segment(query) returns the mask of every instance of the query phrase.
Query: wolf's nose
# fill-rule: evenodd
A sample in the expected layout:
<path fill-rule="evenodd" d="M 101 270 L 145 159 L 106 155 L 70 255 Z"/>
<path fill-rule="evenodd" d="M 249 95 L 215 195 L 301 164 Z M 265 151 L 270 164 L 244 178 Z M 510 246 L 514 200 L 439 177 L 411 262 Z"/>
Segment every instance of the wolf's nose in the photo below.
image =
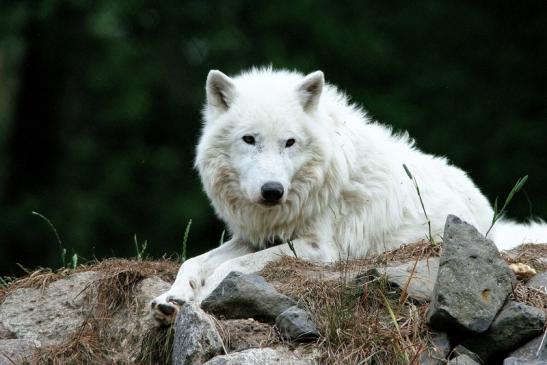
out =
<path fill-rule="evenodd" d="M 267 182 L 261 187 L 261 191 L 262 197 L 266 203 L 274 203 L 279 201 L 282 197 L 284 192 L 284 188 L 283 187 L 280 183 L 276 182 Z"/>

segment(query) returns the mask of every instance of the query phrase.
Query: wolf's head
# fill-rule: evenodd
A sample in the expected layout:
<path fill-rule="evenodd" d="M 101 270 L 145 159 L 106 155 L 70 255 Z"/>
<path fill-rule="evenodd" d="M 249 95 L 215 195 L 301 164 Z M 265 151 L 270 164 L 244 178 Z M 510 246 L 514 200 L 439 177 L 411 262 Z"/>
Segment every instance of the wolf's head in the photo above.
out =
<path fill-rule="evenodd" d="M 226 218 L 222 210 L 251 208 L 258 214 L 267 210 L 287 211 L 287 206 L 298 204 L 310 193 L 310 184 L 322 182 L 310 180 L 323 178 L 309 170 L 326 162 L 325 147 L 330 141 L 320 109 L 320 101 L 324 86 L 324 76 L 320 70 L 305 76 L 292 72 L 257 69 L 231 79 L 220 71 L 210 71 L 206 83 L 207 101 L 204 110 L 204 127 L 197 151 L 196 164 L 206 191 L 220 214 Z"/>

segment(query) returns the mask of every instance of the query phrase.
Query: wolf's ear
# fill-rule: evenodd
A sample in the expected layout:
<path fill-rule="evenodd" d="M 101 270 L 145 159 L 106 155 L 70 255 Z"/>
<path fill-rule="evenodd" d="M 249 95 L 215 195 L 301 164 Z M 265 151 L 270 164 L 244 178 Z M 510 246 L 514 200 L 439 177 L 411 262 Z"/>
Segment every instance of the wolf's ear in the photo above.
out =
<path fill-rule="evenodd" d="M 298 87 L 297 90 L 299 98 L 304 110 L 309 111 L 316 107 L 319 101 L 322 91 L 324 84 L 324 75 L 322 71 L 316 71 L 307 75 Z"/>
<path fill-rule="evenodd" d="M 235 87 L 232 79 L 223 73 L 217 70 L 211 70 L 208 75 L 206 83 L 206 96 L 208 105 L 212 106 L 223 111 L 228 110 L 235 96 Z"/>

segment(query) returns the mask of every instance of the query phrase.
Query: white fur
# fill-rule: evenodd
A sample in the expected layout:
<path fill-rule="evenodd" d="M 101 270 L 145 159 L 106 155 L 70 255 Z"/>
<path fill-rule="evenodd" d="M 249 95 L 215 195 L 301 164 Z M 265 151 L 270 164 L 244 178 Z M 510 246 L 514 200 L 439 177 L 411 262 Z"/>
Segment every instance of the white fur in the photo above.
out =
<path fill-rule="evenodd" d="M 254 69 L 232 79 L 218 71 L 211 71 L 207 81 L 207 102 L 205 107 L 203 132 L 197 148 L 196 164 L 205 190 L 217 214 L 229 227 L 233 238 L 221 247 L 184 262 L 172 288 L 152 303 L 154 318 L 163 323 L 169 323 L 173 317 L 158 311 L 158 304 L 173 305 L 173 301 L 202 300 L 231 271 L 255 272 L 282 254 L 292 254 L 287 244 L 273 245 L 274 241 L 291 241 L 298 256 L 308 260 L 331 262 L 343 257 L 356 258 L 378 253 L 425 238 L 427 226 L 415 188 L 403 169 L 405 163 L 416 179 L 436 237 L 441 236 L 447 214 L 455 214 L 485 233 L 490 226 L 493 210 L 485 197 L 466 174 L 443 158 L 426 154 L 417 149 L 407 134 L 395 135 L 390 127 L 371 121 L 363 110 L 349 102 L 346 96 L 331 85 L 324 83 L 323 74 L 318 72 L 305 76 L 295 72 Z M 547 226 L 543 224 L 520 225 L 507 221 L 497 223 L 491 235 L 501 249 L 508 249 L 524 242 L 547 241 Z M 261 205 L 261 186 L 270 181 L 279 182 L 285 189 L 280 205 L 271 206 Z M 254 145 L 246 143 L 241 137 L 250 135 L 256 140 Z M 286 140 L 295 139 L 294 145 L 286 148 Z"/>

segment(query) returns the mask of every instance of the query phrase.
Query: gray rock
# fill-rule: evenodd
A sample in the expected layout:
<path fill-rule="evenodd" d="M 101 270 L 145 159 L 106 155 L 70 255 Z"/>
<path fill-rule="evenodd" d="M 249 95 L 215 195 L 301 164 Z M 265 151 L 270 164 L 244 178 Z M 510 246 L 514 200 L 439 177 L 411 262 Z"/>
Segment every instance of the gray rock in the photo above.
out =
<path fill-rule="evenodd" d="M 439 267 L 439 258 L 435 257 L 418 261 L 412 261 L 394 266 L 389 266 L 382 268 L 378 268 L 371 273 L 375 272 L 381 275 L 385 275 L 388 281 L 392 284 L 402 289 L 406 288 L 408 295 L 414 300 L 419 303 L 423 303 L 427 302 L 431 299 Z"/>
<path fill-rule="evenodd" d="M 534 360 L 518 358 L 513 357 L 509 357 L 504 360 L 503 365 L 547 365 L 547 361 L 541 360 Z"/>
<path fill-rule="evenodd" d="M 450 365 L 481 365 L 479 364 L 481 363 L 477 362 L 468 356 L 466 355 L 460 355 L 452 359 L 447 363 Z"/>
<path fill-rule="evenodd" d="M 445 333 L 439 332 L 432 332 L 430 336 L 427 350 L 422 353 L 420 357 L 420 365 L 439 365 L 447 363 L 445 360 L 448 355 L 450 351 L 450 343 L 448 337 Z"/>
<path fill-rule="evenodd" d="M 543 272 L 537 274 L 528 281 L 527 286 L 533 288 L 540 290 L 547 293 L 547 272 Z"/>
<path fill-rule="evenodd" d="M 0 365 L 10 365 L 17 364 L 30 363 L 31 360 L 36 351 L 42 346 L 39 341 L 32 340 L 12 339 L 8 339 L 6 340 L 0 340 Z"/>
<path fill-rule="evenodd" d="M 427 317 L 429 325 L 433 328 L 441 330 L 457 329 L 481 333 L 489 328 L 496 315 L 503 305 L 516 280 L 513 273 L 501 258 L 497 249 L 493 242 L 480 234 L 474 227 L 454 216 L 449 214 L 445 225 L 443 251 L 440 260 L 439 271 Z"/>
<path fill-rule="evenodd" d="M 298 341 L 302 342 L 315 340 L 319 337 L 319 333 L 315 325 L 309 312 L 295 306 L 294 306 L 287 309 L 276 317 L 275 325 L 284 339 L 292 341 Z"/>
<path fill-rule="evenodd" d="M 511 301 L 505 305 L 496 318 L 488 331 L 481 335 L 474 338 L 469 338 L 463 341 L 462 345 L 479 355 L 481 359 L 487 363 L 493 356 L 505 353 L 514 349 L 521 344 L 537 336 L 542 333 L 545 322 L 545 314 L 541 309 L 516 302 Z"/>
<path fill-rule="evenodd" d="M 286 296 L 277 292 L 274 287 L 269 284 L 261 277 L 255 274 L 245 274 L 238 272 L 231 272 L 213 291 L 201 304 L 202 308 L 208 312 L 228 319 L 249 318 L 253 318 L 263 320 L 271 323 L 275 321 L 276 317 L 288 308 L 295 305 L 295 302 Z"/>
<path fill-rule="evenodd" d="M 218 356 L 208 361 L 203 365 L 315 365 L 320 363 L 315 359 L 319 356 L 314 352 L 292 351 L 285 347 L 279 347 L 275 349 L 271 348 L 251 349 L 239 352 L 231 353 L 226 355 Z"/>
<path fill-rule="evenodd" d="M 543 341 L 544 337 L 545 336 L 541 335 L 530 341 L 511 353 L 510 357 L 518 359 L 529 360 L 539 360 L 547 362 L 547 339 Z"/>
<path fill-rule="evenodd" d="M 185 303 L 181 307 L 176 319 L 174 327 L 175 333 L 172 356 L 172 361 L 173 365 L 200 365 L 217 355 L 223 353 L 223 346 L 221 338 L 211 317 L 204 312 L 196 305 L 192 303 Z"/>
<path fill-rule="evenodd" d="M 92 283 L 100 276 L 95 272 L 82 272 L 71 275 L 65 279 L 58 280 L 43 288 L 25 288 L 17 289 L 8 295 L 0 306 L 0 326 L 18 339 L 39 340 L 44 346 L 49 345 L 59 344 L 71 336 L 82 324 L 93 307 L 92 296 L 89 296 L 93 289 Z"/>

